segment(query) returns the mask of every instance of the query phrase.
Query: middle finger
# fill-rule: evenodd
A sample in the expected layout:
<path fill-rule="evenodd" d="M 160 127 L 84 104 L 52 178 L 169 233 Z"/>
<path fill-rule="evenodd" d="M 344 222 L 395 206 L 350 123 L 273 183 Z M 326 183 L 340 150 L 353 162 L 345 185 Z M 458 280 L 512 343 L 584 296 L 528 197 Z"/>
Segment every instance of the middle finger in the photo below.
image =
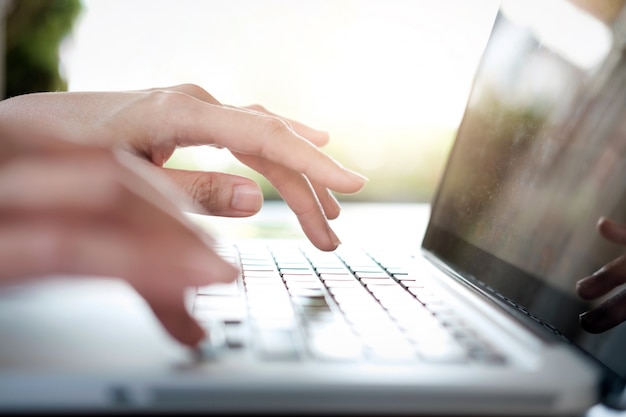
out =
<path fill-rule="evenodd" d="M 296 215 L 303 230 L 306 235 L 317 248 L 324 250 L 334 250 L 339 245 L 340 241 L 331 229 L 324 211 L 311 185 L 305 176 L 280 165 L 275 164 L 262 158 L 234 153 L 239 160 L 266 177 L 275 188 Z"/>
<path fill-rule="evenodd" d="M 594 299 L 604 295 L 620 285 L 626 283 L 626 257 L 622 256 L 612 261 L 593 274 L 578 281 L 576 285 L 576 290 L 579 296 L 585 299 Z"/>

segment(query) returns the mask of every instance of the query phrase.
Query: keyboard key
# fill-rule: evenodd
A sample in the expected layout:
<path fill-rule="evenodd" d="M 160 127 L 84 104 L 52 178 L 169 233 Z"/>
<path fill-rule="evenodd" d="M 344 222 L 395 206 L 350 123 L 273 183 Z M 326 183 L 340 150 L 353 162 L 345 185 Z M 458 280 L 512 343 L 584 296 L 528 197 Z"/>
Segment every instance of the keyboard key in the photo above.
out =
<path fill-rule="evenodd" d="M 194 298 L 194 308 L 198 310 L 209 310 L 213 311 L 226 310 L 245 310 L 245 301 L 244 297 L 224 295 L 199 295 Z"/>
<path fill-rule="evenodd" d="M 310 326 L 312 324 L 325 323 L 327 324 L 334 321 L 337 321 L 337 314 L 329 308 L 321 307 L 305 307 L 301 309 L 303 314 L 302 321 L 306 326 Z"/>
<path fill-rule="evenodd" d="M 293 295 L 291 299 L 294 305 L 305 307 L 309 306 L 316 307 L 328 307 L 328 303 L 320 289 L 320 293 L 310 292 L 305 294 L 301 292 L 300 295 Z"/>
<path fill-rule="evenodd" d="M 305 295 L 309 293 L 323 294 L 321 288 L 324 286 L 318 281 L 289 281 L 285 283 L 288 289 L 290 294 L 295 295 Z"/>
<path fill-rule="evenodd" d="M 335 281 L 339 280 L 346 281 L 351 281 L 356 282 L 356 279 L 354 275 L 348 271 L 342 270 L 343 271 L 329 272 L 323 272 L 319 273 L 319 276 L 322 281 L 332 280 Z"/>
<path fill-rule="evenodd" d="M 290 272 L 282 274 L 282 278 L 286 283 L 293 282 L 319 282 L 318 277 L 314 274 L 310 272 L 296 273 Z"/>
<path fill-rule="evenodd" d="M 358 287 L 357 291 L 362 285 L 354 279 L 349 281 L 347 280 L 328 280 L 324 281 L 324 283 L 329 289 L 332 288 L 336 288 L 340 287 L 345 288 L 351 288 Z"/>
<path fill-rule="evenodd" d="M 431 362 L 460 363 L 467 362 L 468 357 L 464 348 L 451 338 L 433 338 L 425 337 L 417 345 L 417 350 L 420 356 L 424 359 Z"/>
<path fill-rule="evenodd" d="M 266 312 L 256 313 L 251 319 L 251 326 L 262 331 L 290 331 L 298 325 L 293 315 L 287 315 L 276 312 L 270 313 Z"/>
<path fill-rule="evenodd" d="M 278 270 L 279 270 L 281 274 L 292 274 L 290 275 L 304 274 L 308 275 L 313 274 L 313 272 L 310 267 L 302 267 L 298 268 L 292 267 L 294 268 L 281 267 L 279 266 Z"/>
<path fill-rule="evenodd" d="M 349 277 L 354 280 L 354 276 L 348 271 L 346 267 L 342 265 L 339 265 L 335 267 L 316 267 L 315 270 L 317 274 L 321 276 L 328 275 L 341 275 Z"/>
<path fill-rule="evenodd" d="M 231 283 L 217 283 L 202 287 L 198 287 L 197 293 L 203 295 L 239 295 L 240 293 L 239 282 L 235 281 Z"/>
<path fill-rule="evenodd" d="M 236 253 L 223 252 L 236 265 L 242 265 L 242 285 L 200 290 L 216 295 L 232 294 L 241 289 L 245 289 L 249 305 L 245 312 L 249 317 L 247 322 L 230 320 L 232 327 L 224 327 L 230 336 L 225 336 L 226 345 L 234 348 L 244 346 L 248 338 L 261 356 L 269 359 L 292 360 L 301 357 L 303 348 L 308 347 L 308 353 L 319 360 L 351 360 L 365 357 L 375 361 L 421 360 L 458 363 L 471 360 L 497 363 L 502 358 L 473 335 L 437 295 L 427 288 L 428 281 L 398 266 L 397 258 L 390 258 L 391 266 L 382 266 L 363 251 L 351 251 L 341 248 L 334 252 L 323 252 L 308 246 L 302 249 L 292 246 L 271 247 L 251 246 L 244 250 L 239 260 Z M 209 319 L 214 308 L 197 308 L 198 313 Z"/>
<path fill-rule="evenodd" d="M 385 271 L 379 268 L 379 270 L 369 271 L 355 271 L 355 274 L 357 278 L 361 280 L 366 279 L 373 279 L 390 280 L 391 278 Z"/>
<path fill-rule="evenodd" d="M 268 269 L 266 270 L 244 270 L 242 274 L 244 282 L 248 281 L 251 278 L 257 277 L 260 278 L 273 278 L 280 279 L 280 276 L 277 270 Z"/>
<path fill-rule="evenodd" d="M 225 322 L 224 325 L 224 333 L 226 345 L 228 348 L 235 349 L 242 348 L 248 344 L 249 338 L 247 326 L 242 322 Z"/>
<path fill-rule="evenodd" d="M 349 287 L 332 287 L 327 289 L 337 300 L 337 297 L 361 297 L 366 296 L 367 298 L 371 298 L 371 294 L 362 286 Z"/>
<path fill-rule="evenodd" d="M 309 351 L 315 358 L 325 360 L 356 360 L 363 357 L 363 348 L 359 340 L 347 325 L 334 323 L 330 325 L 323 325 L 308 330 L 307 336 Z"/>
<path fill-rule="evenodd" d="M 363 278 L 360 280 L 362 284 L 369 288 L 371 285 L 372 287 L 379 286 L 387 286 L 395 288 L 403 291 L 399 286 L 397 282 L 392 279 L 388 277 L 380 278 Z"/>
<path fill-rule="evenodd" d="M 249 297 L 251 293 L 252 294 L 263 294 L 263 296 L 277 295 L 286 294 L 284 284 L 280 281 L 256 281 L 245 284 L 245 288 Z"/>
<path fill-rule="evenodd" d="M 254 332 L 255 337 L 254 341 L 256 350 L 259 355 L 265 359 L 276 360 L 294 360 L 300 358 L 300 350 L 294 330 L 288 329 L 265 329 Z"/>
<path fill-rule="evenodd" d="M 215 357 L 221 353 L 226 346 L 226 339 L 223 322 L 216 320 L 211 320 L 207 321 L 203 321 L 202 324 L 206 331 L 206 335 L 204 339 L 200 344 L 199 349 L 203 359 L 210 359 Z"/>

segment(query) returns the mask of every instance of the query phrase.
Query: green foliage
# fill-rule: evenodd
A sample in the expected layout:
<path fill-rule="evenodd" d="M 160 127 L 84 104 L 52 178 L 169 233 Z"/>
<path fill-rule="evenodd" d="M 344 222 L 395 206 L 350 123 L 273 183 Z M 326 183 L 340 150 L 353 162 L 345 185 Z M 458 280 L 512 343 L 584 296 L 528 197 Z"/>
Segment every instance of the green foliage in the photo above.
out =
<path fill-rule="evenodd" d="M 59 46 L 72 27 L 82 8 L 80 0 L 15 0 L 10 5 L 6 19 L 6 88 L 5 95 L 9 97 L 21 94 L 35 92 L 67 90 L 67 83 L 59 73 Z"/>

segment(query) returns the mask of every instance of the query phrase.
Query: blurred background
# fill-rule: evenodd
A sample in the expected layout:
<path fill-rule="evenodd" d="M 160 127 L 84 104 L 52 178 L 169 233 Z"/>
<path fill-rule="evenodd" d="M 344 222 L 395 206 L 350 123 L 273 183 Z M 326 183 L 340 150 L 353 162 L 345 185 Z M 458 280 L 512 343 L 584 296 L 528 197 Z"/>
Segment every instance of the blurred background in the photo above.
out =
<path fill-rule="evenodd" d="M 36 91 L 124 90 L 166 86 L 189 82 L 201 85 L 221 102 L 234 105 L 261 104 L 273 112 L 330 132 L 331 142 L 324 150 L 348 167 L 366 175 L 371 180 L 360 194 L 337 196 L 342 201 L 430 202 L 465 105 L 474 72 L 490 31 L 499 1 L 493 0 L 2 0 L 5 55 L 2 91 L 4 97 Z M 268 201 L 278 196 L 260 176 L 235 161 L 226 151 L 207 147 L 179 149 L 166 165 L 177 168 L 226 171 L 251 176 L 261 183 Z"/>

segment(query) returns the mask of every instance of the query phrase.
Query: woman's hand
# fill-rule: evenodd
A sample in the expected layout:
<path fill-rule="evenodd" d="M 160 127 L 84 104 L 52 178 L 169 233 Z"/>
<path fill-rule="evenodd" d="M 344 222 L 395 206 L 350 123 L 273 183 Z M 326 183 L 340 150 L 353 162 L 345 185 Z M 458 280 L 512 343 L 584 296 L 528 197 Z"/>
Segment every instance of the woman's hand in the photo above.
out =
<path fill-rule="evenodd" d="M 151 163 L 151 168 L 162 170 L 197 202 L 194 211 L 208 214 L 228 216 L 246 216 L 256 213 L 261 207 L 262 197 L 257 185 L 250 179 L 223 173 L 183 171 L 161 168 L 178 146 L 205 145 L 227 148 L 242 162 L 263 175 L 271 182 L 295 213 L 305 233 L 315 246 L 324 250 L 334 250 L 340 242 L 327 223 L 339 215 L 340 207 L 331 192 L 354 193 L 364 187 L 365 179 L 340 165 L 317 148 L 328 142 L 327 134 L 270 113 L 259 106 L 240 108 L 222 105 L 206 91 L 196 85 L 186 84 L 169 88 L 127 92 L 76 93 L 48 93 L 19 96 L 5 101 L 0 108 L 0 120 L 11 120 L 38 132 L 67 140 L 124 150 L 136 157 Z"/>
<path fill-rule="evenodd" d="M 327 134 L 272 114 L 260 107 L 240 108 L 222 105 L 204 90 L 194 85 L 183 85 L 170 88 L 130 92 L 46 93 L 20 96 L 0 102 L 0 265 L 0 284 L 52 274 L 110 276 L 126 279 L 146 300 L 167 331 L 180 342 L 194 346 L 205 336 L 202 329 L 184 307 L 185 288 L 233 281 L 239 272 L 215 252 L 211 238 L 188 220 L 183 210 L 225 216 L 246 216 L 256 213 L 262 205 L 262 195 L 256 183 L 248 178 L 215 172 L 199 172 L 164 169 L 163 165 L 178 146 L 205 145 L 227 148 L 241 161 L 267 177 L 297 215 L 305 233 L 318 248 L 332 251 L 339 243 L 327 221 L 339 215 L 339 207 L 331 192 L 351 193 L 362 189 L 365 179 L 343 167 L 317 149 L 328 141 Z"/>
<path fill-rule="evenodd" d="M 215 253 L 211 238 L 188 220 L 182 212 L 186 196 L 177 194 L 167 179 L 153 178 L 148 182 L 127 157 L 105 148 L 56 140 L 46 136 L 26 135 L 19 129 L 13 130 L 5 123 L 0 130 L 0 266 L 0 284 L 8 284 L 51 274 L 62 274 L 124 278 L 143 296 L 167 331 L 183 344 L 194 346 L 204 337 L 204 331 L 187 311 L 184 302 L 184 290 L 189 287 L 234 281 L 239 271 Z"/>

